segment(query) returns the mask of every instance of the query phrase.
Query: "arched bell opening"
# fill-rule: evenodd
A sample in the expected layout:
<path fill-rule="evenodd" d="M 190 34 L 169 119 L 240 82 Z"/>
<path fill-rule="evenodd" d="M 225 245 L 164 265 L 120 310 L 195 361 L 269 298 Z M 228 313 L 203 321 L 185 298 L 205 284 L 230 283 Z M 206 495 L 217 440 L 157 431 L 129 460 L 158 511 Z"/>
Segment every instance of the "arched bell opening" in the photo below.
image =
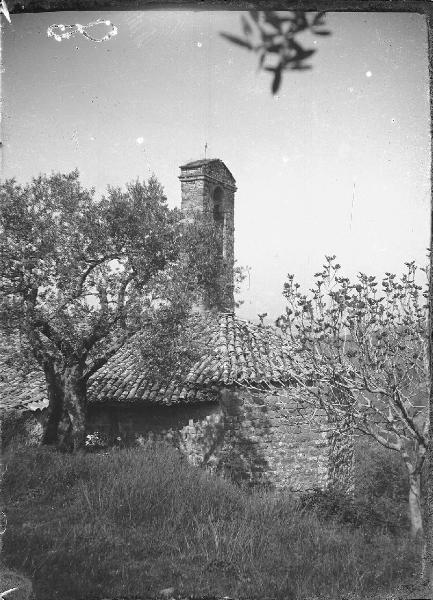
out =
<path fill-rule="evenodd" d="M 224 212 L 223 207 L 224 195 L 223 191 L 221 187 L 216 187 L 213 193 L 213 215 L 214 221 L 218 224 L 223 224 L 224 220 Z"/>

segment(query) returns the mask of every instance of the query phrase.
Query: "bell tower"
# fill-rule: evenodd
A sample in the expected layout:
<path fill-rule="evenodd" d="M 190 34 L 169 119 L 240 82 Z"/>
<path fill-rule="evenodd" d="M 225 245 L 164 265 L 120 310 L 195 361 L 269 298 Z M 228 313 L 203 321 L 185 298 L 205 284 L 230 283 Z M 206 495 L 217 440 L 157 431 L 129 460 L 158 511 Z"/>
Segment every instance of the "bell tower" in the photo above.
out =
<path fill-rule="evenodd" d="M 235 179 L 224 163 L 219 159 L 203 159 L 188 163 L 180 167 L 181 171 L 179 178 L 181 182 L 181 210 L 192 215 L 195 212 L 209 215 L 215 224 L 217 235 L 220 239 L 222 268 L 222 274 L 217 285 L 218 293 L 213 305 L 204 307 L 208 309 L 215 309 L 222 312 L 234 312 L 234 197 L 236 189 Z"/>

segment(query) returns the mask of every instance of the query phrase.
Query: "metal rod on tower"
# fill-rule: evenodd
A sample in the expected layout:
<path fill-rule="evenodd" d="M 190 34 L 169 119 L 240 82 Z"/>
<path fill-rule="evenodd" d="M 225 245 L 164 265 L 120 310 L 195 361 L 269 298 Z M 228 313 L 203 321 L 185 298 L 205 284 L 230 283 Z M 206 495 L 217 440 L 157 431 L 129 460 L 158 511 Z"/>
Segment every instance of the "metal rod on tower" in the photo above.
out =
<path fill-rule="evenodd" d="M 206 141 L 205 144 L 204 148 L 205 154 L 205 160 L 206 158 L 208 145 Z"/>

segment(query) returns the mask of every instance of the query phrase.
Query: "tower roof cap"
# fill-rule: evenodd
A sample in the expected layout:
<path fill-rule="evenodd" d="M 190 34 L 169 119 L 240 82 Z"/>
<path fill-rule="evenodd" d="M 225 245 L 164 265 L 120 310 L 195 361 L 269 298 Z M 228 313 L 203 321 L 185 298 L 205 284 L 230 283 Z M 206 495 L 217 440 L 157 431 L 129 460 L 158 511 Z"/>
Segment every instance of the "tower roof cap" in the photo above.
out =
<path fill-rule="evenodd" d="M 214 159 L 201 159 L 194 161 L 190 162 L 180 166 L 181 169 L 186 168 L 191 168 L 206 165 L 213 162 L 223 162 L 219 159 L 212 158 Z"/>
<path fill-rule="evenodd" d="M 189 162 L 185 164 L 180 166 L 181 171 L 185 171 L 185 170 L 211 166 L 212 164 L 217 165 L 217 164 L 222 165 L 227 172 L 231 179 L 235 182 L 235 179 L 232 174 L 228 168 L 222 160 L 217 158 L 209 158 L 207 159 L 201 159 Z"/>

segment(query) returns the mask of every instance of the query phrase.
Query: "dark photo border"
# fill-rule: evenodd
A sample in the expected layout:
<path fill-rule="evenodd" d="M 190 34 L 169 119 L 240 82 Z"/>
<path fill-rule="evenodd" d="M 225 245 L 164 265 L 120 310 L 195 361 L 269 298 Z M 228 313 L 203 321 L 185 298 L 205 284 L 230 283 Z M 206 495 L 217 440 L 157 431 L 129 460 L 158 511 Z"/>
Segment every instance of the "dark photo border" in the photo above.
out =
<path fill-rule="evenodd" d="M 272 0 L 165 0 L 23 0 L 19 2 L 6 0 L 7 8 L 11 17 L 18 14 L 31 13 L 69 11 L 92 11 L 104 9 L 112 11 L 174 10 L 215 11 L 263 9 L 270 10 L 292 10 L 336 12 L 390 12 L 413 13 L 424 15 L 427 22 L 429 63 L 430 126 L 430 248 L 433 248 L 433 194 L 432 190 L 433 172 L 432 154 L 433 150 L 432 136 L 433 108 L 433 1 L 423 0 Z M 426 526 L 427 534 L 427 561 L 430 566 L 430 598 L 433 598 L 433 446 L 431 442 L 427 455 L 427 467 L 426 472 L 428 513 Z M 430 383 L 433 379 L 433 279 L 430 275 L 429 304 L 429 349 Z M 433 441 L 433 385 L 430 385 L 429 407 L 430 411 L 429 439 Z M 0 16 L 3 29 L 9 26 L 4 17 Z M 430 252 L 430 273 L 433 273 L 433 260 Z"/>

